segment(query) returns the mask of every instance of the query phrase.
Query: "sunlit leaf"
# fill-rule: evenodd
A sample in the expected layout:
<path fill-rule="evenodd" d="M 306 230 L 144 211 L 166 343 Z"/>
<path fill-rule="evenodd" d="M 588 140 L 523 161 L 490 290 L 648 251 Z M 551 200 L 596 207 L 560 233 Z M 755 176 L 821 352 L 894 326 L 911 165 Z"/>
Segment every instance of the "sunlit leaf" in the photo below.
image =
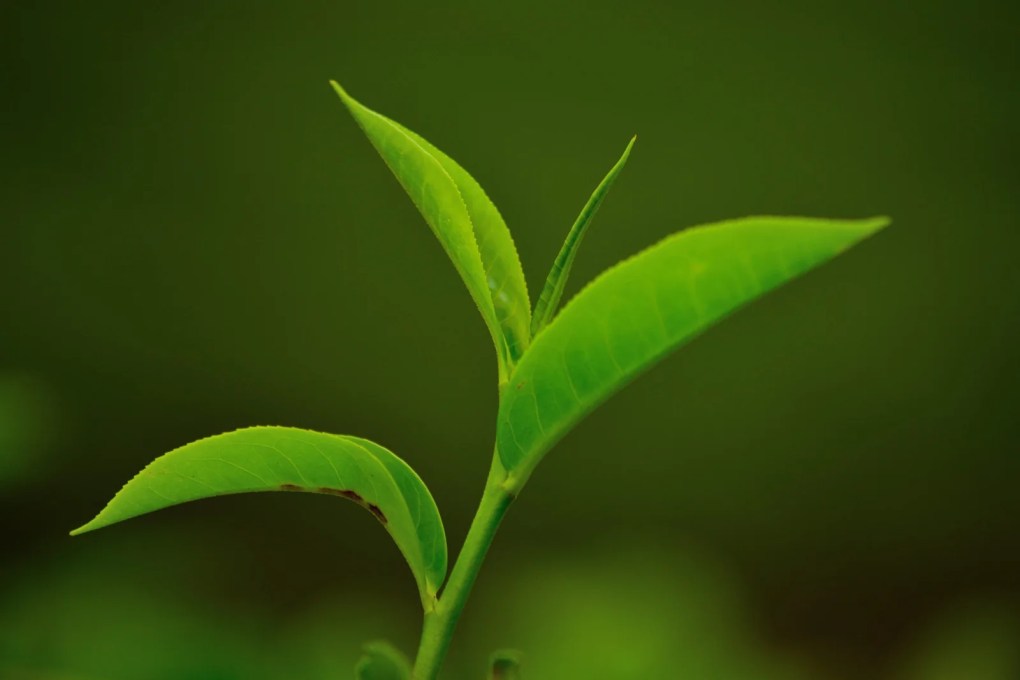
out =
<path fill-rule="evenodd" d="M 363 655 L 355 667 L 356 680 L 410 680 L 412 671 L 409 663 L 405 655 L 387 642 L 377 641 L 366 644 L 363 649 Z"/>
<path fill-rule="evenodd" d="M 888 223 L 884 217 L 854 222 L 803 218 L 753 217 L 703 226 L 678 233 L 603 273 L 572 300 L 534 342 L 513 373 L 500 405 L 497 429 L 497 450 L 505 468 L 522 483 L 549 448 L 587 413 L 660 358 L 742 304 L 843 251 Z"/>
<path fill-rule="evenodd" d="M 348 95 L 339 84 L 332 82 L 333 86 L 345 105 L 410 197 L 444 248 L 466 285 L 490 331 L 500 360 L 501 377 L 505 377 L 505 370 L 527 345 L 530 322 L 528 311 L 530 307 L 519 262 L 509 232 L 495 208 L 478 185 L 463 169 L 416 134 L 382 115 L 365 107 Z"/>
<path fill-rule="evenodd" d="M 497 209 L 479 184 L 471 175 L 452 159 L 416 133 L 394 122 L 402 130 L 437 159 L 455 182 L 469 212 L 489 286 L 491 298 L 507 344 L 511 359 L 516 361 L 523 353 L 530 341 L 530 302 L 521 263 L 509 230 Z"/>
<path fill-rule="evenodd" d="M 445 535 L 438 510 L 427 488 L 410 467 L 387 449 L 364 439 L 283 427 L 252 427 L 199 440 L 160 456 L 128 482 L 93 520 L 71 533 L 76 535 L 180 503 L 214 496 L 259 491 L 299 491 L 326 494 L 354 501 L 371 512 L 387 529 L 412 569 L 424 602 L 433 597 L 445 578 L 447 559 Z"/>
<path fill-rule="evenodd" d="M 588 227 L 616 179 L 626 163 L 636 138 L 631 139 L 620 158 L 603 179 L 590 197 L 576 220 L 554 262 L 538 300 L 532 320 L 532 336 L 536 336 L 554 316 L 558 306 L 576 254 Z"/>

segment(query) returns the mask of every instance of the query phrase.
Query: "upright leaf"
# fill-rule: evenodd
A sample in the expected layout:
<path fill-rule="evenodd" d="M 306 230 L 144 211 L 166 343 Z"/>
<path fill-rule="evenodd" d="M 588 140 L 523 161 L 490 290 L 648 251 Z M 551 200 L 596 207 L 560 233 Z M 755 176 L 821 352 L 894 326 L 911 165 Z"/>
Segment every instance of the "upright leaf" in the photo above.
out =
<path fill-rule="evenodd" d="M 418 135 L 354 100 L 334 81 L 333 86 L 345 105 L 410 197 L 446 251 L 483 316 L 494 342 L 500 362 L 501 376 L 526 347 L 529 336 L 529 303 L 520 264 L 509 233 L 498 212 L 475 181 L 458 165 Z"/>
<path fill-rule="evenodd" d="M 497 450 L 503 464 L 515 479 L 524 481 L 544 454 L 580 419 L 644 369 L 740 305 L 832 257 L 886 225 L 885 217 L 853 222 L 802 218 L 756 217 L 718 223 L 680 232 L 603 273 L 577 295 L 535 341 L 515 370 L 500 405 L 497 427 Z"/>
<path fill-rule="evenodd" d="M 631 139 L 620 158 L 603 179 L 588 200 L 572 227 L 553 264 L 539 298 L 532 318 L 531 335 L 536 336 L 545 327 L 555 314 L 578 249 L 589 225 L 611 187 L 626 163 L 637 136 Z"/>
<path fill-rule="evenodd" d="M 477 181 L 455 161 L 419 135 L 397 123 L 394 123 L 438 160 L 454 181 L 464 200 L 470 216 L 487 278 L 491 298 L 512 360 L 518 360 L 529 344 L 531 315 L 530 302 L 521 263 L 510 232 L 499 212 Z"/>
<path fill-rule="evenodd" d="M 199 440 L 160 456 L 128 482 L 93 520 L 71 533 L 77 535 L 166 507 L 208 497 L 256 491 L 299 491 L 326 494 L 352 500 L 369 510 L 388 530 L 413 571 L 424 603 L 431 601 L 444 581 L 447 563 L 446 539 L 438 509 L 423 482 L 406 463 L 386 449 L 365 439 L 283 427 L 252 427 Z"/>
<path fill-rule="evenodd" d="M 411 680 L 412 671 L 411 666 L 404 654 L 387 642 L 381 641 L 364 644 L 363 655 L 356 665 L 355 674 L 357 680 Z"/>

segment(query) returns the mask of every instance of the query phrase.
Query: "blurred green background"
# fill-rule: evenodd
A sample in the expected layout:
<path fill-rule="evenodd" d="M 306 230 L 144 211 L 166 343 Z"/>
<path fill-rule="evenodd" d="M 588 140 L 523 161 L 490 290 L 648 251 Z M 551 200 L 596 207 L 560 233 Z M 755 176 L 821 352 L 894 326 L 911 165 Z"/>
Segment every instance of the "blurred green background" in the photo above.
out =
<path fill-rule="evenodd" d="M 484 325 L 428 229 L 326 83 L 337 77 L 356 98 L 413 128 L 462 163 L 487 189 L 513 230 L 533 296 L 580 206 L 635 132 L 639 143 L 580 254 L 568 295 L 611 263 L 684 226 L 743 214 L 892 215 L 892 229 L 724 322 L 627 389 L 580 426 L 542 466 L 504 524 L 456 637 L 446 678 L 481 678 L 492 648 L 523 648 L 528 679 L 739 678 L 1001 680 L 1020 677 L 1020 462 L 1017 445 L 1020 45 L 1013 2 L 972 2 L 481 2 L 314 2 L 5 2 L 0 12 L 3 219 L 0 228 L 0 461 L 0 677 L 16 680 L 347 678 L 363 641 L 385 636 L 410 652 L 417 644 L 418 596 L 397 550 L 366 512 L 327 497 L 268 494 L 205 501 L 74 540 L 66 537 L 153 456 L 196 438 L 251 424 L 284 424 L 370 437 L 402 455 L 430 485 L 457 548 L 485 479 L 494 430 L 495 364 Z"/>

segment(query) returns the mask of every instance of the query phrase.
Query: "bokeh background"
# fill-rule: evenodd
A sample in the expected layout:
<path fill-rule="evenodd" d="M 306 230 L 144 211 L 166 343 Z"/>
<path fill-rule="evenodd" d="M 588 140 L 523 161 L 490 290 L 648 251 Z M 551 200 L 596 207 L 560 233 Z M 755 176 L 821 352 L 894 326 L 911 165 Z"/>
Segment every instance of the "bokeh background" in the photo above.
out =
<path fill-rule="evenodd" d="M 415 210 L 326 84 L 336 77 L 359 99 L 415 129 L 461 162 L 487 188 L 513 230 L 533 295 L 583 201 L 635 132 L 638 146 L 584 243 L 568 294 L 611 263 L 684 226 L 743 214 L 892 215 L 893 228 L 722 323 L 621 393 L 571 433 L 541 467 L 505 522 L 461 624 L 445 678 L 482 678 L 488 653 L 499 646 L 524 649 L 527 678 L 1008 680 L 1020 676 L 1020 462 L 1017 446 L 1020 51 L 1014 2 L 794 1 L 782 2 L 472 2 L 9 2 L 0 9 L 2 197 L 0 232 L 0 677 L 16 680 L 348 678 L 362 642 L 382 636 L 413 652 L 419 625 L 415 587 L 396 549 L 367 512 L 327 497 L 267 494 L 204 501 L 73 540 L 66 537 L 153 456 L 196 438 L 251 424 L 283 424 L 367 436 L 403 455 L 429 484 L 443 513 L 452 547 L 459 547 L 483 484 L 494 432 L 495 366 L 486 332 L 459 280 Z"/>

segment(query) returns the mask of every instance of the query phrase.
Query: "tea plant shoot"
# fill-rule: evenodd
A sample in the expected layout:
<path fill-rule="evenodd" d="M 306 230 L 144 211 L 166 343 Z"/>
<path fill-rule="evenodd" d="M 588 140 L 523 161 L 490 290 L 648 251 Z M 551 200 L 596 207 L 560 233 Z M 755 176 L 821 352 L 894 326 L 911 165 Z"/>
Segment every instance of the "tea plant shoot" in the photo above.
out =
<path fill-rule="evenodd" d="M 406 462 L 383 445 L 352 435 L 330 434 L 288 427 L 251 427 L 194 441 L 157 458 L 129 481 L 94 519 L 72 532 L 74 536 L 173 505 L 208 497 L 251 492 L 300 492 L 330 495 L 356 503 L 373 516 L 391 536 L 414 576 L 423 611 L 423 630 L 414 660 L 385 642 L 369 643 L 354 673 L 362 680 L 433 680 L 438 677 L 460 615 L 502 519 L 539 464 L 562 437 L 604 401 L 649 367 L 742 305 L 843 252 L 885 227 L 886 218 L 847 220 L 768 216 L 740 218 L 684 229 L 607 269 L 562 306 L 563 291 L 587 229 L 630 156 L 634 138 L 585 204 L 557 256 L 533 306 L 514 242 L 500 213 L 477 182 L 458 163 L 416 133 L 359 103 L 334 81 L 338 97 L 396 177 L 447 254 L 484 322 L 494 348 L 499 397 L 494 447 L 488 477 L 476 515 L 449 572 L 447 539 L 437 505 L 424 482 Z M 488 678 L 519 678 L 517 655 L 502 651 L 489 660 Z"/>

